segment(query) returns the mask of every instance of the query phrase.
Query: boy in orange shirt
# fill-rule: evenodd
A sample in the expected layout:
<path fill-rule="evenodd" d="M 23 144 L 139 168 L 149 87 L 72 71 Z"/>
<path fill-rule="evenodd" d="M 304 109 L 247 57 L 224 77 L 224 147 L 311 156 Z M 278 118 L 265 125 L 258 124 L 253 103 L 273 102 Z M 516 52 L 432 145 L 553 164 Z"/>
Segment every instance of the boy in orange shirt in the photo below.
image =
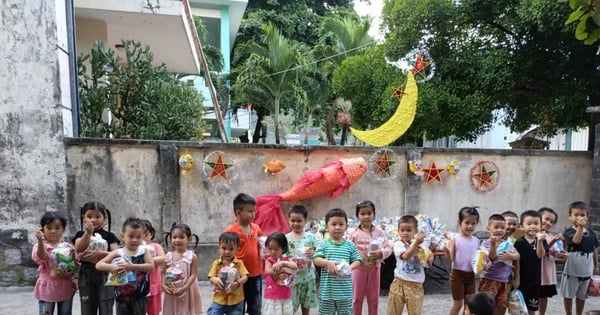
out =
<path fill-rule="evenodd" d="M 232 232 L 238 234 L 240 241 L 240 247 L 235 257 L 242 260 L 248 271 L 248 281 L 243 284 L 245 308 L 245 312 L 251 315 L 261 315 L 262 285 L 262 269 L 260 263 L 258 236 L 266 236 L 259 226 L 251 222 L 254 218 L 256 209 L 256 200 L 251 196 L 244 193 L 240 193 L 233 199 L 233 205 L 236 221 L 231 225 L 225 229 L 225 232 Z"/>

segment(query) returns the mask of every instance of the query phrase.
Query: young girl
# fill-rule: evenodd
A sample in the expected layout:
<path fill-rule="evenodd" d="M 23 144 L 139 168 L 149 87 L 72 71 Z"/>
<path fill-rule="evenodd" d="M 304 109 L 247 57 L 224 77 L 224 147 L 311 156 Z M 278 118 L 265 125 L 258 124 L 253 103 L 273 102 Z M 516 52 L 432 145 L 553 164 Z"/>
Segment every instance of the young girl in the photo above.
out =
<path fill-rule="evenodd" d="M 549 298 L 557 294 L 556 283 L 557 285 L 556 267 L 555 260 L 560 260 L 564 253 L 551 253 L 551 251 L 547 251 L 543 257 L 541 263 L 541 283 L 539 305 L 539 315 L 545 315 L 546 313 L 548 298 Z M 545 233 L 549 248 L 551 248 L 555 243 L 563 238 L 561 234 L 553 235 L 549 232 L 557 221 L 557 215 L 555 211 L 549 208 L 543 207 L 538 210 L 542 218 L 541 223 L 541 230 Z"/>
<path fill-rule="evenodd" d="M 269 254 L 265 260 L 265 288 L 264 299 L 262 305 L 262 315 L 293 315 L 293 305 L 291 297 L 291 289 L 287 282 L 292 280 L 294 271 L 297 269 L 297 265 L 286 256 L 288 252 L 288 243 L 285 235 L 279 232 L 275 232 L 267 237 L 265 244 Z"/>
<path fill-rule="evenodd" d="M 162 309 L 162 286 L 161 271 L 160 267 L 163 265 L 165 257 L 165 252 L 161 245 L 155 242 L 152 242 L 155 236 L 155 230 L 149 220 L 145 219 L 141 220 L 144 227 L 144 238 L 146 245 L 152 249 L 155 269 L 149 274 L 150 292 L 148 297 L 147 312 L 148 315 L 159 315 Z"/>
<path fill-rule="evenodd" d="M 367 297 L 368 309 L 368 315 L 378 315 L 378 306 L 380 282 L 380 271 L 381 261 L 390 256 L 392 249 L 387 240 L 385 233 L 379 228 L 372 224 L 376 214 L 373 202 L 367 200 L 357 203 L 356 208 L 356 216 L 360 222 L 358 227 L 349 233 L 347 238 L 355 244 L 363 260 L 363 264 L 358 268 L 354 269 L 352 274 L 353 296 L 353 315 L 361 315 L 364 298 Z"/>
<path fill-rule="evenodd" d="M 188 245 L 193 235 L 196 239 L 196 248 L 198 241 L 197 236 L 192 234 L 188 225 L 181 223 L 174 223 L 165 238 L 165 244 L 169 245 L 169 239 L 173 247 L 173 251 L 168 252 L 165 256 L 162 272 L 162 288 L 165 294 L 164 299 L 163 314 L 178 315 L 183 315 L 200 314 L 202 310 L 200 291 L 197 280 L 198 260 L 197 256 L 193 251 L 188 249 Z"/>
<path fill-rule="evenodd" d="M 450 283 L 453 300 L 453 305 L 450 311 L 449 315 L 457 315 L 464 304 L 464 299 L 475 292 L 475 277 L 471 262 L 473 257 L 479 246 L 479 242 L 477 238 L 472 235 L 479 220 L 478 207 L 464 207 L 459 210 L 458 221 L 460 228 L 460 234 L 454 236 L 450 241 L 446 249 L 446 257 L 452 264 L 452 268 L 450 276 Z"/>
<path fill-rule="evenodd" d="M 309 233 L 305 233 L 304 229 L 307 222 L 308 213 L 305 207 L 300 205 L 293 205 L 288 214 L 289 225 L 291 230 L 286 236 L 290 249 L 289 253 L 296 263 L 298 267 L 295 280 L 292 289 L 292 299 L 295 314 L 300 306 L 302 310 L 302 315 L 309 315 L 310 309 L 317 306 L 316 276 L 315 269 L 312 259 L 317 242 L 313 234 Z"/>
<path fill-rule="evenodd" d="M 56 305 L 58 315 L 70 315 L 72 312 L 72 307 L 73 297 L 77 288 L 73 278 L 77 268 L 75 257 L 76 252 L 74 247 L 70 244 L 63 241 L 62 237 L 66 227 L 66 218 L 61 214 L 57 212 L 46 212 L 40 220 L 40 228 L 36 229 L 35 234 L 38 242 L 33 246 L 32 255 L 32 259 L 39 264 L 38 271 L 39 275 L 35 285 L 34 294 L 35 298 L 39 301 L 39 315 L 53 314 Z M 57 269 L 57 256 L 55 249 L 61 251 L 65 260 L 69 261 L 65 268 Z"/>
<path fill-rule="evenodd" d="M 101 272 L 96 269 L 95 264 L 110 252 L 119 248 L 119 241 L 116 235 L 110 232 L 110 227 L 111 219 L 110 212 L 101 202 L 87 202 L 80 210 L 82 230 L 77 232 L 73 240 L 77 252 L 80 253 L 81 267 L 78 281 L 82 315 L 104 315 L 113 314 L 114 296 L 114 287 L 105 285 L 107 278 L 107 273 Z M 103 228 L 106 221 L 108 221 L 108 231 L 104 230 Z"/>

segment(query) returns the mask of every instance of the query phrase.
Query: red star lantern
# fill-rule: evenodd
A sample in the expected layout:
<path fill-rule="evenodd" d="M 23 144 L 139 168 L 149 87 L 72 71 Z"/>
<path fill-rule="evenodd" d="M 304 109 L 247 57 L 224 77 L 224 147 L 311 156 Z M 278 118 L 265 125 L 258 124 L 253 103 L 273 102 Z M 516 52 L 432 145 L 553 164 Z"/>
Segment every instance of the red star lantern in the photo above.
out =
<path fill-rule="evenodd" d="M 388 155 L 388 151 L 384 150 L 381 157 L 375 161 L 377 168 L 375 172 L 377 176 L 378 175 L 385 174 L 385 175 L 389 176 L 393 175 L 391 173 L 390 167 L 396 163 L 396 161 L 390 159 Z"/>
<path fill-rule="evenodd" d="M 488 192 L 493 190 L 497 185 L 499 178 L 499 171 L 497 166 L 493 162 L 487 161 L 482 161 L 475 164 L 471 169 L 470 175 L 471 179 L 471 184 L 474 189 L 481 192 Z"/>
<path fill-rule="evenodd" d="M 426 185 L 435 180 L 441 184 L 443 184 L 442 180 L 441 175 L 445 170 L 444 168 L 437 168 L 435 163 L 436 162 L 432 161 L 429 168 L 423 170 L 425 174 L 425 179 Z"/>
<path fill-rule="evenodd" d="M 226 170 L 232 166 L 233 165 L 224 163 L 223 158 L 221 154 L 219 154 L 216 162 L 204 162 L 209 165 L 213 168 L 213 169 L 210 175 L 211 180 L 215 177 L 220 176 L 224 179 L 226 180 L 228 179 Z"/>
<path fill-rule="evenodd" d="M 405 95 L 406 93 L 404 91 L 402 86 L 398 87 L 393 90 L 392 96 L 397 98 L 400 101 L 404 94 Z"/>

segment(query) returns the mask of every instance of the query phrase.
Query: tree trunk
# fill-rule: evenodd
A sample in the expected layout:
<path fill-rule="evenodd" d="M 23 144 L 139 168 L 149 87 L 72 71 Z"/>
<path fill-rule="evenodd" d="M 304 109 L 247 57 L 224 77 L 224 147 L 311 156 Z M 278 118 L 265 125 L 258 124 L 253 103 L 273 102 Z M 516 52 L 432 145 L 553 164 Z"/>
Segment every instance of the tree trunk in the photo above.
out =
<path fill-rule="evenodd" d="M 327 140 L 329 145 L 336 145 L 335 138 L 333 132 L 333 123 L 335 111 L 336 106 L 332 103 L 329 111 L 327 115 L 326 124 L 326 134 Z"/>
<path fill-rule="evenodd" d="M 280 139 L 279 120 L 279 99 L 277 96 L 274 100 L 274 111 L 273 118 L 275 134 L 275 140 L 276 144 L 280 144 Z"/>
<path fill-rule="evenodd" d="M 341 136 L 340 145 L 343 146 L 345 145 L 347 136 L 348 129 L 348 125 L 344 124 L 342 127 L 342 132 Z"/>
<path fill-rule="evenodd" d="M 262 138 L 264 143 L 265 132 L 262 123 L 262 121 L 264 117 L 265 111 L 263 107 L 261 106 L 255 106 L 255 110 L 257 115 L 257 121 L 253 135 L 253 139 L 252 139 L 251 143 L 259 143 L 260 139 Z"/>
<path fill-rule="evenodd" d="M 590 114 L 588 132 L 588 151 L 594 151 L 595 138 L 596 132 L 595 134 L 596 125 L 600 123 L 600 113 L 591 112 Z M 589 94 L 589 105 L 593 107 L 594 106 L 600 106 L 600 94 L 593 92 Z"/>

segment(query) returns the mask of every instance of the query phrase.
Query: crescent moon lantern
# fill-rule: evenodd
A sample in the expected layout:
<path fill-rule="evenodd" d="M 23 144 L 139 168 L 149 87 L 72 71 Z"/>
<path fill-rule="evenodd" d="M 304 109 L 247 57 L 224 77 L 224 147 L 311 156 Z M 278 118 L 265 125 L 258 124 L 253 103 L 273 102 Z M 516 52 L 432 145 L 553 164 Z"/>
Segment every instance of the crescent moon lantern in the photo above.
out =
<path fill-rule="evenodd" d="M 407 75 L 407 82 L 404 91 L 404 95 L 401 99 L 400 103 L 395 112 L 390 119 L 375 129 L 369 130 L 359 130 L 352 128 L 350 128 L 355 137 L 372 146 L 379 147 L 388 145 L 397 139 L 405 133 L 411 125 L 414 120 L 416 113 L 416 108 L 418 97 L 418 88 L 413 74 L 410 71 Z"/>

